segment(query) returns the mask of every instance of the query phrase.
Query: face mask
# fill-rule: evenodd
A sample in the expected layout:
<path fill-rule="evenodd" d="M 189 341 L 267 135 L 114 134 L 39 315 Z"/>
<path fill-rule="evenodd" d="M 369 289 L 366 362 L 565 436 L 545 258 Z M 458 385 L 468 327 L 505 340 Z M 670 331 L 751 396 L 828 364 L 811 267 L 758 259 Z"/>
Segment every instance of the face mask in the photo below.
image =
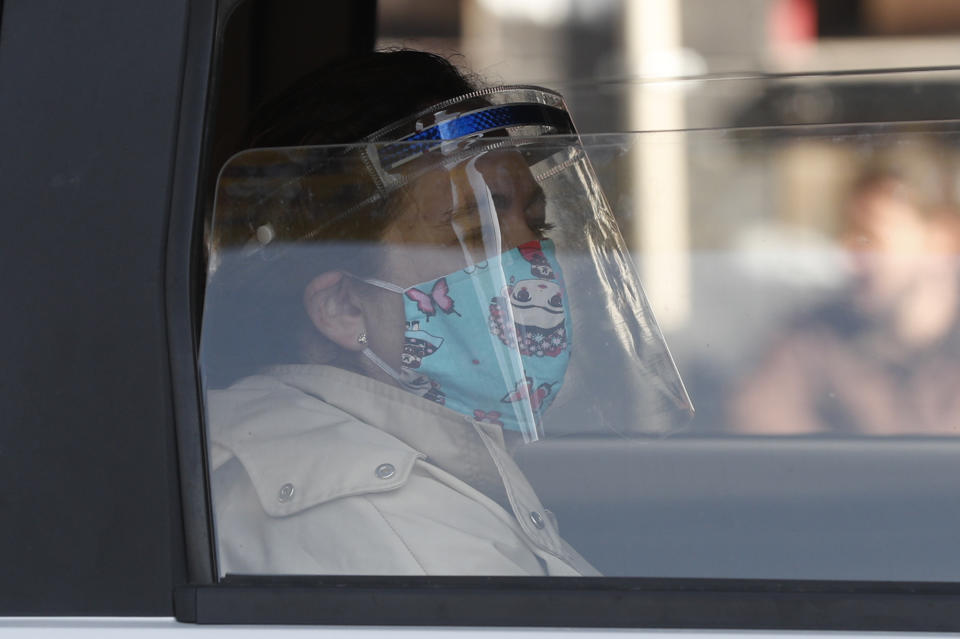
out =
<path fill-rule="evenodd" d="M 533 241 L 447 276 L 405 289 L 381 280 L 364 280 L 371 284 L 403 295 L 406 329 L 399 373 L 367 348 L 363 353 L 407 390 L 480 421 L 522 432 L 535 424 L 560 390 L 570 357 L 570 321 L 562 275 L 555 258 L 551 241 Z"/>

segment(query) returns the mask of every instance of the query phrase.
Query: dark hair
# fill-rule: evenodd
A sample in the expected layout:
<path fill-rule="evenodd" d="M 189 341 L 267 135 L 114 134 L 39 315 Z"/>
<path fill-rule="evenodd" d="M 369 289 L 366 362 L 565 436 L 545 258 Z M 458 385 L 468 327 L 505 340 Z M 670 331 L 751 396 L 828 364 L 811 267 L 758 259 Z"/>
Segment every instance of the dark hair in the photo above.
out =
<path fill-rule="evenodd" d="M 316 203 L 352 199 L 319 192 L 308 178 L 294 181 L 281 207 L 243 198 L 244 172 L 258 167 L 244 167 L 242 155 L 229 164 L 220 178 L 211 246 L 219 261 L 206 291 L 203 337 L 204 369 L 210 383 L 219 386 L 265 365 L 303 361 L 303 334 L 322 339 L 312 331 L 301 303 L 303 288 L 318 273 L 339 268 L 355 272 L 371 263 L 363 258 L 364 248 L 375 244 L 391 218 L 389 201 L 349 211 L 329 211 Z M 379 51 L 334 61 L 303 77 L 255 112 L 242 149 L 357 143 L 382 128 L 437 103 L 474 91 L 475 85 L 446 59 L 429 53 L 410 50 Z M 256 242 L 258 230 L 268 224 L 273 243 L 267 248 L 286 247 L 285 252 L 275 260 L 248 256 L 244 248 Z M 336 180 L 340 189 L 363 189 L 364 175 L 354 180 Z M 297 251 L 297 245 L 328 243 L 322 251 Z M 238 195 L 231 194 L 230 179 L 240 186 Z"/>
<path fill-rule="evenodd" d="M 353 143 L 394 122 L 441 101 L 474 91 L 474 84 L 449 61 L 434 54 L 412 50 L 379 51 L 334 61 L 300 79 L 278 97 L 258 109 L 248 130 L 246 148 Z"/>

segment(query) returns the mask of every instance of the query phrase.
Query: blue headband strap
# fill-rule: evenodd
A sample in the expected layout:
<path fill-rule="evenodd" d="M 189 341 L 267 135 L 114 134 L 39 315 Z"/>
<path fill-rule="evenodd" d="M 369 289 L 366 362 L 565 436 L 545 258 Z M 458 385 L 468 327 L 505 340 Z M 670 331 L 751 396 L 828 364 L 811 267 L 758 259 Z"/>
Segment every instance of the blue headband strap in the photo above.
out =
<path fill-rule="evenodd" d="M 434 140 L 452 140 L 488 130 L 513 126 L 541 125 L 558 129 L 558 134 L 575 133 L 571 119 L 565 111 L 556 107 L 532 103 L 499 106 L 467 114 L 444 122 L 406 137 L 403 141 Z"/>
<path fill-rule="evenodd" d="M 403 144 L 386 145 L 380 152 L 381 160 L 388 165 L 426 152 L 435 147 L 437 141 L 454 140 L 492 130 L 518 126 L 542 126 L 551 128 L 555 134 L 576 134 L 571 118 L 566 111 L 560 108 L 536 103 L 525 103 L 499 106 L 466 114 L 446 121 L 410 135 L 402 139 Z M 422 142 L 422 144 L 411 144 L 411 142 Z"/>

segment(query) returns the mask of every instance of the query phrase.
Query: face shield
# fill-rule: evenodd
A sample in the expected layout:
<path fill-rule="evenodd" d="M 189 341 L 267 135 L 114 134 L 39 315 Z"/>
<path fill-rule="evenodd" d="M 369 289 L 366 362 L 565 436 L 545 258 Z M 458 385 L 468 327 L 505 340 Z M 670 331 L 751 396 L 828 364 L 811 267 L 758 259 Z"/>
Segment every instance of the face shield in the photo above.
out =
<path fill-rule="evenodd" d="M 304 360 L 305 341 L 293 337 L 311 333 L 303 308 L 303 290 L 319 276 L 348 278 L 366 313 L 364 328 L 341 360 L 362 358 L 406 391 L 470 419 L 495 424 L 531 443 L 545 437 L 662 434 L 685 424 L 693 409 L 643 291 L 634 266 L 590 162 L 591 151 L 606 153 L 602 141 L 594 149 L 580 141 L 559 94 L 533 87 L 506 87 L 477 92 L 439 105 L 375 133 L 361 144 L 250 150 L 233 157 L 221 173 L 209 236 L 210 264 L 201 361 L 208 384 L 222 384 L 242 374 L 241 358 L 262 366 Z M 241 334 L 242 316 L 253 329 Z"/>

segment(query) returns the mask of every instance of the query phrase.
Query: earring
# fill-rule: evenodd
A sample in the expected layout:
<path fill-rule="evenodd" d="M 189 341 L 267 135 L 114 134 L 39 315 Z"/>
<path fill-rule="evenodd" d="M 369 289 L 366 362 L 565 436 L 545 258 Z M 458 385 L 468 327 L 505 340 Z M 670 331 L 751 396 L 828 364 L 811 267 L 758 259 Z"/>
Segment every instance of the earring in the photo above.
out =
<path fill-rule="evenodd" d="M 360 344 L 367 344 L 367 336 L 365 332 L 361 332 L 357 338 L 357 342 Z"/>

